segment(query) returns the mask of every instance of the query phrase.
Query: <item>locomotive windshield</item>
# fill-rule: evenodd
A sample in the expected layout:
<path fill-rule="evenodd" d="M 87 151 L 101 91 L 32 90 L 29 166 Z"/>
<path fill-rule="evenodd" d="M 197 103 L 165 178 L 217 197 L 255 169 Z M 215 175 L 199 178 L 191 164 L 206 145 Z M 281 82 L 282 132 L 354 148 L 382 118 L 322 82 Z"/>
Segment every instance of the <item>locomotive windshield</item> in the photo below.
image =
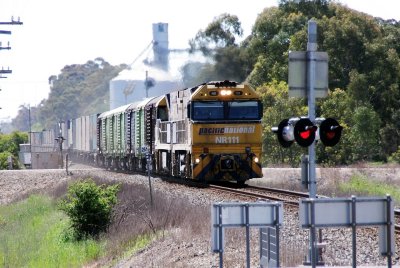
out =
<path fill-rule="evenodd" d="M 260 120 L 262 112 L 261 103 L 258 101 L 250 100 L 252 101 L 193 101 L 193 107 L 192 120 L 206 120 L 210 121 L 215 120 Z"/>
<path fill-rule="evenodd" d="M 228 119 L 251 119 L 255 120 L 260 119 L 258 102 L 256 101 L 231 101 L 227 103 L 228 105 Z"/>
<path fill-rule="evenodd" d="M 197 101 L 193 103 L 193 119 L 196 120 L 219 120 L 224 119 L 224 103 L 221 101 Z"/>

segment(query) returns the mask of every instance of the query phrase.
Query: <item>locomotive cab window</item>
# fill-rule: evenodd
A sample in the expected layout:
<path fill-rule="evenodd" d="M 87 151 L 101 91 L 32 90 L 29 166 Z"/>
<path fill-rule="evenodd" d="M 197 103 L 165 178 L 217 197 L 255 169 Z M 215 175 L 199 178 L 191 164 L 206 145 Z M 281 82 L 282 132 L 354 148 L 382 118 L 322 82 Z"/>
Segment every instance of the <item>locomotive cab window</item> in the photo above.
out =
<path fill-rule="evenodd" d="M 197 102 L 193 102 L 193 120 L 220 120 L 224 119 L 224 105 L 222 101 L 195 101 Z"/>
<path fill-rule="evenodd" d="M 251 119 L 256 120 L 260 119 L 259 106 L 259 102 L 257 101 L 229 101 L 227 105 L 227 109 L 228 109 L 227 113 L 228 119 Z"/>

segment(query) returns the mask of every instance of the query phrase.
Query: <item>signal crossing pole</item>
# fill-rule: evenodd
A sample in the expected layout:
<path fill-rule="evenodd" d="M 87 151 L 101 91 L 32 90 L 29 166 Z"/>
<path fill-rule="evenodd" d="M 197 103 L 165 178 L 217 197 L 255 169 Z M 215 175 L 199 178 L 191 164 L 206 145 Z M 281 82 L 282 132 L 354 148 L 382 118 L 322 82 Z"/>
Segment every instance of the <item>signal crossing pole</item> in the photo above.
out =
<path fill-rule="evenodd" d="M 307 53 L 306 51 L 307 59 L 307 81 L 308 103 L 308 116 L 311 122 L 315 122 L 315 96 L 314 92 L 315 70 L 315 60 L 314 53 L 317 49 L 317 26 L 315 21 L 311 20 L 308 23 L 308 34 Z M 309 198 L 316 198 L 316 177 L 315 154 L 315 142 L 311 142 L 313 143 L 308 147 L 308 168 L 309 190 Z M 316 266 L 317 260 L 316 233 L 316 228 L 312 226 L 310 229 L 310 238 L 311 264 L 313 268 Z"/>
<path fill-rule="evenodd" d="M 315 99 L 327 97 L 328 93 L 328 54 L 325 52 L 317 52 L 317 26 L 314 20 L 308 21 L 308 36 L 307 51 L 289 51 L 289 97 L 308 98 L 308 117 L 296 117 L 282 120 L 277 127 L 272 127 L 272 131 L 277 134 L 279 143 L 286 148 L 290 147 L 294 142 L 303 147 L 308 147 L 308 156 L 302 156 L 302 184 L 308 188 L 310 199 L 315 199 L 317 190 L 316 184 L 315 145 L 315 140 L 320 140 L 326 146 L 330 147 L 335 145 L 339 142 L 343 128 L 334 118 L 315 118 Z M 316 230 L 314 225 L 310 226 L 310 254 L 305 264 L 311 264 L 313 267 L 324 264 L 317 259 Z"/>
<path fill-rule="evenodd" d="M 315 95 L 314 91 L 315 73 L 315 63 L 316 59 L 314 53 L 317 49 L 317 26 L 315 21 L 311 20 L 308 23 L 308 30 L 307 57 L 307 79 L 308 101 L 308 116 L 311 122 L 315 122 Z M 315 141 L 308 147 L 309 161 L 309 172 L 308 176 L 309 180 L 309 194 L 310 198 L 316 198 L 316 177 L 315 154 Z"/>

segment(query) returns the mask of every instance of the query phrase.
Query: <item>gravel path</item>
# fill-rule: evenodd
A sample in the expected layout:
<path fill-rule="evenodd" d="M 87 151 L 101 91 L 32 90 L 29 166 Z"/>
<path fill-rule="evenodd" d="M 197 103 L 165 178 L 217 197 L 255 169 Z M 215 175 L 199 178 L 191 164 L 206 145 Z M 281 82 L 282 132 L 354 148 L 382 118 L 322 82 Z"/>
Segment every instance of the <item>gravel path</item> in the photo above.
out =
<path fill-rule="evenodd" d="M 197 233 L 189 232 L 187 228 L 170 230 L 164 238 L 156 241 L 141 251 L 116 263 L 113 267 L 219 267 L 219 261 L 218 254 L 210 253 L 210 232 L 204 233 Z M 131 175 L 112 173 L 98 169 L 82 169 L 78 166 L 72 166 L 70 169 L 74 175 L 67 176 L 65 170 L 38 170 L 16 171 L 0 171 L 0 204 L 5 204 L 21 198 L 33 192 L 47 191 L 75 177 L 87 177 L 94 176 L 103 177 L 111 180 L 124 181 L 130 183 L 148 185 L 147 177 L 136 175 Z M 308 242 L 308 231 L 299 228 L 297 211 L 285 207 L 284 224 L 281 230 L 281 253 L 282 262 L 288 266 L 300 265 L 304 257 Z M 343 265 L 351 266 L 351 231 L 347 229 L 323 229 L 324 241 L 327 245 L 324 255 L 326 265 Z M 181 185 L 171 184 L 156 178 L 152 178 L 153 187 L 154 191 L 162 191 L 178 198 L 185 198 L 194 204 L 210 205 L 215 202 L 238 200 L 229 195 L 217 194 L 209 189 L 200 190 Z M 359 228 L 357 232 L 357 264 L 363 266 L 386 266 L 387 260 L 379 255 L 378 234 L 375 229 L 365 228 Z M 224 247 L 224 267 L 245 267 L 245 235 L 243 230 L 239 229 L 226 230 L 225 237 L 226 243 Z M 259 260 L 258 241 L 258 230 L 252 230 L 251 251 L 251 267 L 258 267 Z M 291 171 L 276 170 L 280 178 L 288 178 L 289 183 L 298 184 L 297 177 L 291 173 L 296 171 L 292 169 Z M 396 265 L 400 265 L 399 254 L 399 238 L 397 238 L 397 252 L 393 259 Z M 271 183 L 272 177 L 267 176 L 264 180 L 267 184 Z M 204 221 L 204 225 L 210 226 L 209 217 Z M 253 182 L 259 184 L 259 180 Z"/>

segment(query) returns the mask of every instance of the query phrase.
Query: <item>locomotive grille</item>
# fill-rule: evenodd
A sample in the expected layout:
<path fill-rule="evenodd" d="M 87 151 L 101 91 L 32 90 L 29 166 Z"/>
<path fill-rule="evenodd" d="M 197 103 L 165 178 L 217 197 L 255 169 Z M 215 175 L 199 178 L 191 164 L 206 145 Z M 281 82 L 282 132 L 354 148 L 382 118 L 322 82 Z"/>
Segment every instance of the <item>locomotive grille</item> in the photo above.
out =
<path fill-rule="evenodd" d="M 234 168 L 234 159 L 232 157 L 228 157 L 228 158 L 221 159 L 221 170 L 233 170 Z"/>

